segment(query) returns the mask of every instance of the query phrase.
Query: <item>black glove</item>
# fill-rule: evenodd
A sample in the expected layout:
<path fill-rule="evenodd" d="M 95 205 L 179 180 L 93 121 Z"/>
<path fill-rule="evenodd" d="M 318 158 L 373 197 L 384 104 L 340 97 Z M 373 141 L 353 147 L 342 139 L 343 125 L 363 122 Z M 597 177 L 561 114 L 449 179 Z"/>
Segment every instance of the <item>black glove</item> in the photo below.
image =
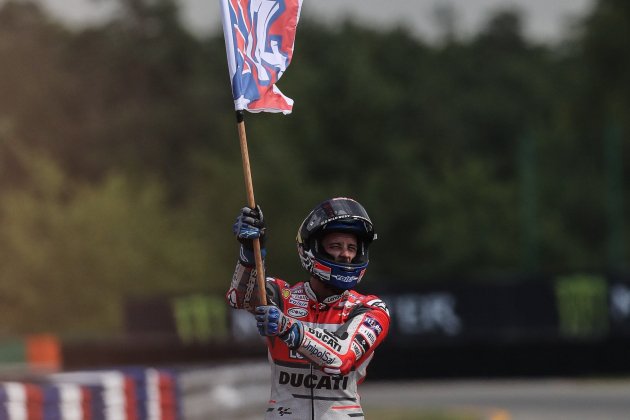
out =
<path fill-rule="evenodd" d="M 232 229 L 237 239 L 241 244 L 240 259 L 243 264 L 248 265 L 254 265 L 255 261 L 253 253 L 253 239 L 258 238 L 260 242 L 263 259 L 266 253 L 265 249 L 266 235 L 266 230 L 262 211 L 259 205 L 254 209 L 247 207 L 242 208 L 240 213 L 235 222 Z"/>

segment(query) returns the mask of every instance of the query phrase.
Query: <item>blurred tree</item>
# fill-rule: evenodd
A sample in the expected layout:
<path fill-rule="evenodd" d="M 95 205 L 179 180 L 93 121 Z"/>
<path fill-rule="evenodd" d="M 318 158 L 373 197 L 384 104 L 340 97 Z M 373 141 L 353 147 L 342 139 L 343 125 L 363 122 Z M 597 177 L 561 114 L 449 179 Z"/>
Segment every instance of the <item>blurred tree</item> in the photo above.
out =
<path fill-rule="evenodd" d="M 495 13 L 477 35 L 466 39 L 457 35 L 452 16 L 444 15 L 444 34 L 437 44 L 427 44 L 401 28 L 382 33 L 347 22 L 330 29 L 307 19 L 301 20 L 293 63 L 279 84 L 283 92 L 297 100 L 292 116 L 248 115 L 246 119 L 257 202 L 263 206 L 269 227 L 268 271 L 291 281 L 305 277 L 295 253 L 295 231 L 308 210 L 331 195 L 350 195 L 366 205 L 379 232 L 367 281 L 402 288 L 438 278 L 505 278 L 512 274 L 606 269 L 607 263 L 607 209 L 604 190 L 622 202 L 628 190 L 623 167 L 614 152 L 627 156 L 628 108 L 628 5 L 621 0 L 599 0 L 575 37 L 560 46 L 537 45 L 524 37 L 520 14 L 508 10 Z M 0 143 L 0 247 L 8 263 L 0 270 L 0 289 L 16 303 L 7 305 L 6 327 L 14 331 L 37 327 L 40 318 L 63 330 L 84 330 L 101 322 L 113 332 L 120 321 L 105 302 L 119 302 L 128 294 L 199 290 L 224 291 L 238 250 L 230 230 L 237 211 L 246 201 L 222 33 L 201 40 L 191 35 L 180 21 L 174 0 L 117 0 L 122 14 L 100 26 L 73 32 L 52 21 L 35 3 L 9 1 L 0 6 L 0 139 L 20 139 Z M 66 298 L 99 310 L 81 322 L 56 309 L 67 304 Z M 621 133 L 605 155 L 618 169 L 605 171 L 603 132 Z M 616 212 L 620 227 L 627 230 L 623 213 Z M 622 180 L 607 189 L 608 178 Z"/>
<path fill-rule="evenodd" d="M 519 16 L 506 11 L 490 21 L 488 28 L 472 41 L 459 41 L 453 38 L 439 47 L 424 46 L 402 30 L 383 34 L 346 24 L 335 33 L 323 35 L 309 25 L 302 25 L 292 73 L 286 76 L 289 89 L 297 73 L 301 84 L 294 87 L 298 96 L 307 98 L 286 126 L 291 133 L 303 132 L 299 142 L 291 142 L 309 180 L 322 186 L 308 190 L 353 195 L 365 202 L 380 221 L 380 237 L 397 245 L 383 250 L 374 260 L 372 275 L 414 282 L 417 278 L 450 275 L 466 270 L 470 274 L 519 270 L 520 250 L 518 235 L 518 173 L 516 166 L 519 140 L 528 126 L 544 124 L 552 107 L 556 74 L 547 49 L 528 45 L 522 35 Z M 400 249 L 409 249 L 417 263 L 409 264 L 409 254 Z M 317 72 L 319 68 L 334 69 L 330 72 Z M 307 100 L 315 93 L 315 100 Z"/>
<path fill-rule="evenodd" d="M 585 100 L 590 105 L 589 116 L 583 123 L 592 122 L 600 124 L 614 118 L 626 125 L 630 119 L 630 58 L 628 52 L 630 48 L 630 4 L 622 0 L 597 0 L 592 13 L 585 19 L 583 29 L 583 37 L 581 43 L 582 52 L 587 80 Z"/>
<path fill-rule="evenodd" d="M 165 205 L 164 189 L 158 181 L 136 186 L 121 174 L 111 173 L 98 183 L 90 184 L 68 178 L 51 159 L 11 142 L 3 144 L 12 149 L 28 179 L 21 188 L 4 189 L 0 203 L 0 293 L 3 297 L 3 328 L 12 333 L 35 331 L 89 332 L 97 329 L 103 332 L 115 332 L 121 329 L 121 306 L 125 298 L 131 295 L 176 294 L 200 290 L 219 291 L 209 286 L 207 278 L 223 271 L 222 276 L 229 276 L 230 268 L 221 266 L 208 248 L 208 238 L 199 232 L 184 210 L 174 212 Z"/>
<path fill-rule="evenodd" d="M 585 19 L 583 39 L 581 45 L 585 71 L 584 92 L 577 109 L 580 117 L 578 127 L 586 133 L 593 144 L 600 145 L 599 152 L 602 157 L 601 163 L 604 167 L 601 171 L 604 175 L 602 189 L 605 193 L 606 214 L 608 253 L 607 267 L 612 270 L 628 269 L 626 238 L 630 237 L 630 226 L 624 220 L 625 213 L 624 200 L 630 190 L 623 162 L 627 162 L 630 157 L 628 138 L 630 131 L 630 58 L 628 54 L 630 50 L 630 3 L 617 0 L 600 0 L 595 3 L 594 11 Z"/>
<path fill-rule="evenodd" d="M 623 263 L 618 257 L 612 262 L 607 254 L 611 237 L 619 235 L 617 247 L 624 248 L 623 242 L 628 236 L 628 226 L 620 215 L 613 221 L 609 215 L 623 214 L 623 202 L 628 193 L 627 177 L 620 166 L 616 171 L 609 166 L 618 161 L 615 156 L 626 162 L 628 158 L 627 136 L 630 117 L 628 95 L 628 53 L 629 48 L 628 25 L 630 10 L 626 1 L 602 0 L 594 3 L 592 12 L 587 15 L 571 41 L 558 50 L 553 59 L 558 73 L 554 111 L 548 123 L 548 135 L 540 146 L 541 169 L 544 182 L 544 197 L 543 244 L 546 260 L 544 270 L 604 270 Z M 618 138 L 609 136 L 612 131 L 618 133 Z M 611 141 L 618 145 L 611 149 Z"/>

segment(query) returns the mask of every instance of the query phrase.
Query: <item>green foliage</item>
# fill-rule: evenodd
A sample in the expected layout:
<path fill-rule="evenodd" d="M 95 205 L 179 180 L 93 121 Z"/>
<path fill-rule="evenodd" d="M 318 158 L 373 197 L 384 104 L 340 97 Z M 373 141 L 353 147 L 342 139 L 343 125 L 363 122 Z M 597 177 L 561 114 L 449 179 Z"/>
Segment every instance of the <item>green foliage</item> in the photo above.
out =
<path fill-rule="evenodd" d="M 37 330 L 80 332 L 120 330 L 123 299 L 131 295 L 173 294 L 211 288 L 208 282 L 210 264 L 214 263 L 206 238 L 196 232 L 197 226 L 190 223 L 184 210 L 174 211 L 165 206 L 164 188 L 157 182 L 147 182 L 135 187 L 126 176 L 114 173 L 107 175 L 100 183 L 88 184 L 70 179 L 51 159 L 21 147 L 16 151 L 28 180 L 21 188 L 4 190 L 0 204 L 0 293 L 6 301 L 3 307 L 4 326 L 14 333 Z M 227 267 L 222 275 L 230 276 Z"/>
<path fill-rule="evenodd" d="M 561 335 L 572 337 L 605 336 L 609 329 L 608 292 L 605 277 L 580 274 L 560 277 L 555 280 L 555 291 L 557 303 L 560 331 Z"/>
<path fill-rule="evenodd" d="M 304 277 L 295 252 L 295 231 L 308 210 L 321 201 L 335 195 L 352 196 L 366 205 L 380 237 L 373 247 L 366 285 L 397 289 L 440 278 L 492 278 L 535 271 L 562 272 L 623 268 L 622 246 L 628 233 L 622 206 L 628 191 L 621 162 L 627 161 L 630 112 L 628 68 L 628 5 L 623 0 L 600 0 L 572 38 L 557 46 L 536 45 L 523 36 L 520 16 L 512 12 L 498 12 L 476 36 L 459 40 L 451 27 L 440 44 L 427 44 L 401 29 L 381 33 L 348 22 L 331 29 L 304 18 L 300 24 L 293 63 L 278 85 L 296 104 L 292 116 L 247 115 L 246 121 L 256 198 L 264 209 L 269 228 L 268 272 L 293 281 Z M 3 324 L 9 332 L 45 329 L 74 333 L 94 328 L 120 331 L 120 306 L 128 295 L 225 291 L 236 259 L 237 245 L 230 231 L 235 216 L 246 200 L 222 34 L 196 39 L 180 24 L 174 0 L 119 0 L 123 14 L 104 25 L 73 32 L 52 21 L 35 3 L 7 1 L 0 8 L 0 215 L 0 291 L 3 298 Z M 617 256 L 614 268 L 607 256 L 613 230 Z M 604 142 L 604 133 L 617 133 L 614 139 Z"/>

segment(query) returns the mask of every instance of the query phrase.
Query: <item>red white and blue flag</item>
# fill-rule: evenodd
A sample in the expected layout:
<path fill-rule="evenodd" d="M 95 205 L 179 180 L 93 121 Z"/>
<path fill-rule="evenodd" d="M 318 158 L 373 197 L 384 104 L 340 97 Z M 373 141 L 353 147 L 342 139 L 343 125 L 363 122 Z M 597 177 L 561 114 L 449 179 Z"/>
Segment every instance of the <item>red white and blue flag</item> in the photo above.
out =
<path fill-rule="evenodd" d="M 275 85 L 289 65 L 292 58 L 297 26 L 303 0 L 221 0 L 222 18 L 235 110 L 247 110 L 251 112 L 281 112 L 288 115 L 292 110 L 293 100 L 283 95 Z"/>

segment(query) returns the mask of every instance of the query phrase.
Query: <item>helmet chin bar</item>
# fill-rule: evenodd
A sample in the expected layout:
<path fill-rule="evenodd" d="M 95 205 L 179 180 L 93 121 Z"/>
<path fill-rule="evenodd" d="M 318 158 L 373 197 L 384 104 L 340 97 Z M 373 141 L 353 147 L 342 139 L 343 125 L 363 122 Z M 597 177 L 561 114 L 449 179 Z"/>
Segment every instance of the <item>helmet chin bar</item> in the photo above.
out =
<path fill-rule="evenodd" d="M 323 282 L 318 278 L 317 279 L 318 281 L 319 279 L 324 288 L 328 290 L 333 293 L 333 294 L 338 295 L 342 294 L 346 289 L 341 289 L 336 287 L 329 283 Z"/>
<path fill-rule="evenodd" d="M 367 261 L 362 264 L 346 264 L 333 262 L 318 258 L 310 251 L 305 253 L 310 260 L 309 267 L 309 272 L 326 284 L 330 284 L 334 288 L 342 290 L 349 290 L 356 286 L 360 281 L 367 267 Z"/>

